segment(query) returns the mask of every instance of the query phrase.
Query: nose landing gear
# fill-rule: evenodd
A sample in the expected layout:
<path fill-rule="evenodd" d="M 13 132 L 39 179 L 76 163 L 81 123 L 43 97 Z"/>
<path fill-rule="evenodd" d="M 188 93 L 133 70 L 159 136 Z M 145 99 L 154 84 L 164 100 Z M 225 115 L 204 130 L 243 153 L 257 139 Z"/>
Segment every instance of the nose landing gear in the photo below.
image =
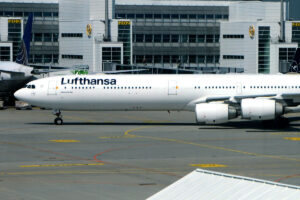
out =
<path fill-rule="evenodd" d="M 63 121 L 62 117 L 61 112 L 60 110 L 53 110 L 53 114 L 57 116 L 54 121 L 54 124 L 59 125 L 63 125 Z"/>

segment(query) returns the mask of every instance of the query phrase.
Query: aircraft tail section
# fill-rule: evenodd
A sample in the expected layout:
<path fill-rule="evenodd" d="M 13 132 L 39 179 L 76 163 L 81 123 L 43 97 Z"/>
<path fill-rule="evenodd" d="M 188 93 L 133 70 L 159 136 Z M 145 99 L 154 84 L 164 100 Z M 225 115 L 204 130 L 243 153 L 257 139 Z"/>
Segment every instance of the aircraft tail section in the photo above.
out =
<path fill-rule="evenodd" d="M 297 48 L 297 50 L 294 57 L 293 61 L 291 65 L 291 71 L 294 72 L 299 72 L 300 68 L 299 70 L 300 58 L 300 48 Z"/>
<path fill-rule="evenodd" d="M 24 32 L 23 38 L 21 42 L 20 48 L 18 54 L 17 53 L 16 63 L 26 65 L 28 64 L 29 55 L 30 51 L 30 45 L 32 29 L 33 18 L 33 14 L 31 13 L 30 13 L 28 18 L 26 26 Z"/>

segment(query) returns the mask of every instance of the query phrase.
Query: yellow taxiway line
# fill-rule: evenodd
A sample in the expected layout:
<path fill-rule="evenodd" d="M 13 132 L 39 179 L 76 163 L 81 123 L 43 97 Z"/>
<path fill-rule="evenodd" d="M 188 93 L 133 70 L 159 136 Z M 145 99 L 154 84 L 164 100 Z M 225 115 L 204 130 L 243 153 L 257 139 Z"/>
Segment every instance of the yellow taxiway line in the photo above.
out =
<path fill-rule="evenodd" d="M 81 141 L 77 140 L 49 140 L 50 142 L 63 143 L 77 143 Z"/>
<path fill-rule="evenodd" d="M 223 168 L 227 167 L 227 165 L 217 164 L 191 164 L 189 165 L 193 167 L 208 168 Z"/>
<path fill-rule="evenodd" d="M 19 167 L 23 168 L 27 168 L 42 167 L 65 167 L 80 166 L 101 166 L 105 164 L 101 163 L 91 163 L 89 164 L 49 164 L 33 165 L 20 165 Z"/>

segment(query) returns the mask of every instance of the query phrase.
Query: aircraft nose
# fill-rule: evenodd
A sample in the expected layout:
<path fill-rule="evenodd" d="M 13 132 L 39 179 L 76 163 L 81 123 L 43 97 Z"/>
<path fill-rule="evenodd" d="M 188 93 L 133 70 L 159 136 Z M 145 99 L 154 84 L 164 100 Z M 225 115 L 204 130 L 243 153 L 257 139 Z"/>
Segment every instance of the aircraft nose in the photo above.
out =
<path fill-rule="evenodd" d="M 24 89 L 21 89 L 17 90 L 14 94 L 15 98 L 19 100 L 23 100 L 24 99 L 26 95 Z"/>

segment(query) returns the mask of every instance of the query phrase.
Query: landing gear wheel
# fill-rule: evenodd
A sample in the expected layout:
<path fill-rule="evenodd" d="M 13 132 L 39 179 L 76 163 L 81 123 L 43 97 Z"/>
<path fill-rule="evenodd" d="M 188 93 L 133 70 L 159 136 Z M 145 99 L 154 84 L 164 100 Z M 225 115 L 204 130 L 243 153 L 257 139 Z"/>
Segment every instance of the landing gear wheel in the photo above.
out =
<path fill-rule="evenodd" d="M 54 122 L 56 125 L 63 125 L 63 121 L 61 117 L 60 119 L 59 117 L 55 119 Z"/>
<path fill-rule="evenodd" d="M 62 116 L 60 110 L 53 110 L 53 114 L 57 116 L 56 117 L 54 121 L 54 124 L 59 125 L 63 125 L 63 121 Z"/>

